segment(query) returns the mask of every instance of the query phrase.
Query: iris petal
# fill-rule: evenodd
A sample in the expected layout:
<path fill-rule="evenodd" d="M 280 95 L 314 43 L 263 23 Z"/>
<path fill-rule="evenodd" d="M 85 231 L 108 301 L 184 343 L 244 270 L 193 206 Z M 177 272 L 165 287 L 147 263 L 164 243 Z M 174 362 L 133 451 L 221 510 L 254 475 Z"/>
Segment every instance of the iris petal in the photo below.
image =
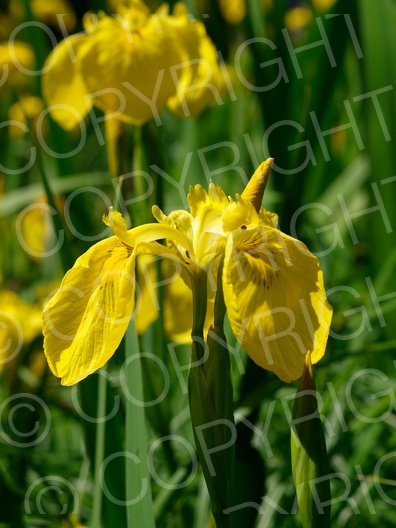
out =
<path fill-rule="evenodd" d="M 43 315 L 44 348 L 50 368 L 55 375 L 62 378 L 62 385 L 71 385 L 76 383 L 103 366 L 114 353 L 127 329 L 134 305 L 135 252 L 121 243 L 117 237 L 112 237 L 95 245 L 77 260 L 72 269 L 66 274 L 58 291 L 45 307 Z"/>
<path fill-rule="evenodd" d="M 304 365 L 304 357 L 309 350 L 312 354 L 312 362 L 316 363 L 324 355 L 332 311 L 326 300 L 322 274 L 318 261 L 302 243 L 269 226 L 259 226 L 245 231 L 236 231 L 229 235 L 226 248 L 223 277 L 224 296 L 232 329 L 244 349 L 257 364 L 266 369 L 274 372 L 283 381 L 290 382 L 301 377 Z"/>
<path fill-rule="evenodd" d="M 133 27 L 129 27 L 126 15 L 124 21 L 110 17 L 103 17 L 89 36 L 89 46 L 84 47 L 79 57 L 81 71 L 84 71 L 84 79 L 95 102 L 105 113 L 136 125 L 143 124 L 163 110 L 168 99 L 176 90 L 170 68 L 180 63 L 180 55 L 173 35 L 168 30 L 159 31 L 151 16 L 146 25 L 135 31 Z"/>
<path fill-rule="evenodd" d="M 44 66 L 44 73 L 42 79 L 42 85 L 43 95 L 51 111 L 51 115 L 65 130 L 71 130 L 77 126 L 86 116 L 91 106 L 90 102 L 86 97 L 89 91 L 80 72 L 78 60 L 78 55 L 81 49 L 87 43 L 87 35 L 79 35 L 68 37 L 60 42 L 48 58 Z"/>

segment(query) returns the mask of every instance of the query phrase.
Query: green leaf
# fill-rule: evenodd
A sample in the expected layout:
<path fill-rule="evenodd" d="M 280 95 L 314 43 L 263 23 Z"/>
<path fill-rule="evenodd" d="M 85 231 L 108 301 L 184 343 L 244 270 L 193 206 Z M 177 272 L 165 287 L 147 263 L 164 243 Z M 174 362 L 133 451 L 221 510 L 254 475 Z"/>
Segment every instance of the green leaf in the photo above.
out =
<path fill-rule="evenodd" d="M 295 397 L 292 417 L 291 442 L 292 468 L 301 520 L 304 528 L 325 528 L 330 527 L 330 504 L 331 500 L 328 461 L 325 440 L 317 404 L 315 385 L 312 373 L 312 368 L 309 358 Z"/>
<path fill-rule="evenodd" d="M 86 438 L 86 447 L 94 472 L 98 471 L 95 449 L 97 442 L 97 428 L 102 418 L 106 416 L 105 423 L 105 442 L 103 458 L 108 459 L 123 450 L 123 428 L 122 419 L 119 412 L 115 412 L 118 407 L 118 396 L 113 394 L 112 388 L 101 371 L 101 377 L 92 375 L 79 383 L 82 412 L 88 417 L 82 421 Z M 114 497 L 119 501 L 125 501 L 125 479 L 122 474 L 123 458 L 115 458 L 107 465 L 104 477 L 108 493 L 102 496 L 102 523 L 105 528 L 110 528 L 114 525 L 125 526 L 126 520 L 125 507 L 113 500 Z M 107 386 L 106 390 L 102 388 L 106 398 L 106 412 L 99 411 L 97 402 L 100 382 L 105 382 Z"/>
<path fill-rule="evenodd" d="M 127 397 L 126 406 L 126 450 L 125 455 L 127 523 L 128 528 L 155 528 L 154 513 L 150 480 L 147 458 L 147 439 L 145 419 L 141 361 L 138 338 L 133 320 L 132 319 L 125 336 L 126 360 L 125 365 L 124 390 Z"/>
<path fill-rule="evenodd" d="M 52 176 L 51 179 L 51 187 L 54 194 L 57 195 L 69 192 L 82 187 L 98 185 L 100 186 L 111 183 L 107 172 L 88 172 L 80 174 L 80 173 L 61 178 Z M 20 188 L 7 192 L 4 198 L 0 199 L 0 218 L 17 213 L 23 208 L 31 204 L 41 193 L 44 186 L 40 183 L 33 183 L 23 187 L 23 193 Z"/>
<path fill-rule="evenodd" d="M 232 397 L 232 388 L 230 374 L 230 361 L 228 349 L 224 345 L 226 337 L 220 337 L 215 329 L 209 330 L 207 356 L 200 365 L 199 354 L 195 340 L 192 346 L 192 364 L 189 377 L 189 395 L 191 416 L 195 441 L 199 460 L 202 467 L 212 504 L 212 510 L 218 528 L 228 526 L 229 514 L 223 511 L 230 507 L 231 479 L 236 431 L 234 424 Z"/>

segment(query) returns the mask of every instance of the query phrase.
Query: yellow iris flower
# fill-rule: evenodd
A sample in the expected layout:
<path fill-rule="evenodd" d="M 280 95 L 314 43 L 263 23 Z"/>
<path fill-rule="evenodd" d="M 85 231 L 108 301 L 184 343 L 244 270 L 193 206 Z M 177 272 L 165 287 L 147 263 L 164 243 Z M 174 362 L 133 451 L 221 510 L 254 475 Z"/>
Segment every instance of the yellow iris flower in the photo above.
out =
<path fill-rule="evenodd" d="M 85 33 L 67 37 L 55 48 L 46 61 L 43 77 L 43 93 L 54 119 L 66 130 L 73 129 L 88 113 L 93 104 L 110 116 L 138 126 L 156 117 L 168 104 L 175 113 L 187 116 L 196 116 L 219 95 L 214 86 L 221 85 L 221 75 L 214 46 L 207 35 L 203 23 L 189 20 L 186 7 L 180 3 L 176 4 L 173 15 L 169 14 L 169 8 L 165 3 L 153 15 L 141 0 L 132 0 L 129 7 L 120 6 L 117 14 L 110 17 L 101 12 L 96 18 L 87 14 L 84 19 Z"/>
<path fill-rule="evenodd" d="M 24 125 L 31 130 L 35 130 L 38 118 L 45 108 L 41 98 L 34 96 L 26 95 L 28 96 L 23 96 L 8 109 L 8 116 L 11 121 L 16 121 Z M 13 126 L 9 129 L 10 137 L 13 139 L 23 138 L 25 131 L 19 126 Z M 48 131 L 48 123 L 44 120 L 42 123 L 42 132 L 45 133 Z"/>
<path fill-rule="evenodd" d="M 30 71 L 34 70 L 35 64 L 35 57 L 34 52 L 31 46 L 24 42 L 15 40 L 12 42 L 4 42 L 0 44 L 0 70 L 2 73 L 0 88 L 2 89 L 3 86 L 7 87 L 26 86 L 31 80 L 28 74 Z"/>
<path fill-rule="evenodd" d="M 41 307 L 37 304 L 30 304 L 21 299 L 16 292 L 8 290 L 0 290 L 0 372 L 2 372 L 4 365 L 17 356 L 21 347 L 30 343 L 40 335 L 41 327 Z"/>
<path fill-rule="evenodd" d="M 53 0 L 50 2 L 47 0 L 30 0 L 30 8 L 35 19 L 48 25 L 58 26 L 61 19 L 66 29 L 70 31 L 75 27 L 76 21 L 76 16 L 69 3 L 64 0 Z M 19 0 L 11 0 L 9 7 L 10 13 L 18 20 L 22 21 L 26 20 L 26 9 L 23 1 Z"/>
<path fill-rule="evenodd" d="M 183 210 L 173 211 L 167 217 L 154 205 L 153 213 L 158 222 L 141 226 L 128 230 L 122 215 L 112 209 L 104 220 L 113 230 L 113 236 L 96 244 L 77 260 L 72 269 L 66 274 L 59 290 L 46 306 L 44 312 L 44 347 L 51 370 L 66 385 L 74 384 L 103 366 L 116 350 L 127 328 L 134 309 L 135 262 L 137 255 L 149 254 L 171 258 L 179 267 L 181 276 L 193 291 L 204 273 L 212 287 L 216 284 L 218 271 L 222 269 L 222 281 L 225 303 L 232 330 L 243 348 L 258 365 L 275 373 L 282 381 L 289 382 L 302 376 L 306 352 L 310 352 L 314 364 L 324 355 L 332 312 L 325 295 L 322 272 L 316 257 L 310 253 L 304 244 L 276 229 L 277 217 L 260 206 L 272 162 L 270 158 L 258 168 L 241 196 L 237 195 L 235 200 L 226 196 L 221 187 L 210 184 L 207 193 L 201 185 L 191 188 L 188 197 L 190 212 Z M 167 247 L 157 243 L 159 239 L 167 239 Z M 219 267 L 220 259 L 224 259 L 223 268 Z"/>
<path fill-rule="evenodd" d="M 222 15 L 226 22 L 230 24 L 239 24 L 243 20 L 246 15 L 246 4 L 245 0 L 219 0 L 219 7 Z"/>

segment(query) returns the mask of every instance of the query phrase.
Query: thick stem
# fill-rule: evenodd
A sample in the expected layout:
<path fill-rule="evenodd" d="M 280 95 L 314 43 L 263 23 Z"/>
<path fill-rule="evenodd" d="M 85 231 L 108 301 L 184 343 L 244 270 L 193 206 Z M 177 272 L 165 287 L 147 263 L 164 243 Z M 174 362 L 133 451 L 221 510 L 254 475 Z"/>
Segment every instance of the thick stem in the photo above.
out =
<path fill-rule="evenodd" d="M 223 330 L 223 320 L 225 312 L 225 308 L 221 283 L 222 263 L 219 264 L 219 283 L 215 305 L 215 325 L 210 327 L 206 344 L 203 338 L 203 330 L 206 313 L 207 297 L 206 274 L 199 274 L 193 283 L 193 303 L 194 309 L 192 339 L 192 358 L 189 379 L 189 397 L 192 425 L 198 456 L 202 467 L 212 504 L 212 509 L 217 528 L 229 528 L 230 516 L 226 512 L 230 505 L 230 488 L 233 463 L 234 443 L 236 433 L 233 416 L 232 385 L 230 371 L 230 359 L 227 345 Z"/>
<path fill-rule="evenodd" d="M 199 270 L 191 280 L 192 284 L 193 308 L 193 323 L 191 336 L 197 352 L 198 360 L 203 360 L 205 352 L 204 334 L 204 328 L 207 306 L 207 275 L 203 270 Z"/>

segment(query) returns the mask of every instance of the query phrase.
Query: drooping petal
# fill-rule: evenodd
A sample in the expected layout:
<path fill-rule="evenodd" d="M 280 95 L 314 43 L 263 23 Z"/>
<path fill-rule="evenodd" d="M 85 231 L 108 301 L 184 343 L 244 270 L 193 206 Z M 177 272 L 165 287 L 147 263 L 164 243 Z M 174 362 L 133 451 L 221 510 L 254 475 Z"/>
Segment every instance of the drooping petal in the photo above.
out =
<path fill-rule="evenodd" d="M 134 307 L 135 252 L 130 248 L 122 244 L 117 237 L 112 237 L 96 244 L 77 260 L 72 269 L 66 274 L 58 291 L 45 307 L 43 317 L 44 348 L 50 368 L 55 375 L 62 378 L 62 385 L 71 385 L 76 383 L 103 366 L 114 353 L 126 331 Z"/>
<path fill-rule="evenodd" d="M 251 229 L 237 231 L 229 235 L 226 249 L 223 276 L 224 296 L 229 318 L 234 334 L 250 357 L 260 366 L 275 373 L 283 381 L 290 382 L 301 377 L 304 365 L 304 356 L 309 350 L 314 364 L 324 355 L 332 311 L 326 300 L 322 273 L 318 261 L 302 243 L 269 226 L 258 226 Z"/>
<path fill-rule="evenodd" d="M 187 8 L 182 2 L 175 5 L 173 20 L 174 30 L 178 34 L 182 47 L 182 57 L 180 63 L 175 71 L 178 80 L 177 87 L 177 93 L 169 99 L 168 106 L 172 111 L 181 117 L 198 117 L 206 107 L 215 101 L 222 105 L 222 94 L 225 88 L 225 82 L 219 65 L 215 46 L 208 36 L 204 24 L 199 21 L 192 21 L 188 15 Z"/>
<path fill-rule="evenodd" d="M 165 25 L 158 27 L 158 19 L 150 15 L 142 2 L 133 2 L 131 8 L 123 13 L 122 18 L 103 16 L 89 35 L 89 43 L 79 56 L 81 69 L 87 86 L 96 104 L 106 113 L 124 121 L 139 125 L 154 117 L 163 110 L 169 97 L 175 93 L 176 89 L 170 68 L 180 62 L 177 40 Z"/>
<path fill-rule="evenodd" d="M 42 87 L 43 95 L 50 109 L 51 116 L 56 120 L 61 127 L 67 130 L 71 130 L 77 126 L 86 116 L 91 106 L 91 102 L 88 96 L 89 92 L 79 68 L 79 54 L 82 47 L 87 43 L 88 35 L 77 35 L 66 38 L 60 42 L 47 59 L 44 66 L 44 72 L 42 78 Z"/>

